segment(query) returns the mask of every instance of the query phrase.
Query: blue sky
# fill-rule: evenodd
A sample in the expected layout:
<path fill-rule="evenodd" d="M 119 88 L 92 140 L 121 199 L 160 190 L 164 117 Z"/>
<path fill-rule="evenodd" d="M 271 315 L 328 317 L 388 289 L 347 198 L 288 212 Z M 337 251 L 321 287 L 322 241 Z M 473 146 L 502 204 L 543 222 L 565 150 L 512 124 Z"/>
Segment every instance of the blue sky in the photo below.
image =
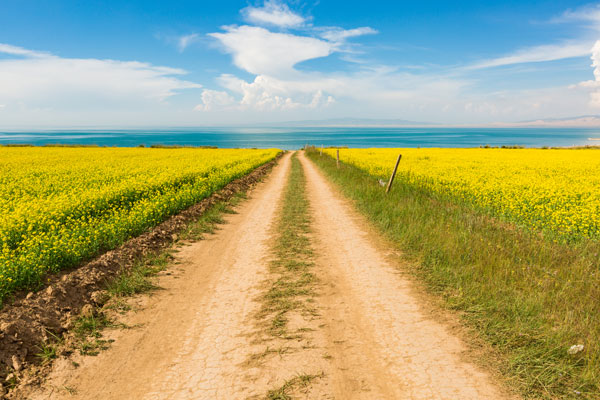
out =
<path fill-rule="evenodd" d="M 219 125 L 349 117 L 358 118 L 397 119 L 455 124 L 479 124 L 562 117 L 600 113 L 600 66 L 593 66 L 600 57 L 600 4 L 575 1 L 422 1 L 418 2 L 312 1 L 125 1 L 53 1 L 1 0 L 0 5 L 0 127 L 140 126 Z"/>

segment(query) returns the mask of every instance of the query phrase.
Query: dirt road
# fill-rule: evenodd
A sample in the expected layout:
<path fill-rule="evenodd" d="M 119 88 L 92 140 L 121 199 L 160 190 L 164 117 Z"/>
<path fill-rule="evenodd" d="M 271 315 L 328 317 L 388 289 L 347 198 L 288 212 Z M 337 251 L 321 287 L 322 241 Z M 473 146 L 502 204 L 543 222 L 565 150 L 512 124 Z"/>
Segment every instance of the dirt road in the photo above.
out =
<path fill-rule="evenodd" d="M 441 323 L 434 321 L 410 284 L 397 273 L 366 228 L 366 224 L 337 193 L 311 163 L 300 154 L 312 216 L 311 240 L 314 252 L 314 273 L 318 279 L 312 312 L 289 316 L 298 334 L 266 341 L 258 339 L 260 327 L 256 320 L 271 273 L 268 268 L 273 229 L 290 167 L 289 153 L 280 162 L 265 182 L 258 186 L 215 235 L 185 247 L 177 255 L 178 264 L 172 267 L 172 274 L 160 277 L 159 285 L 165 289 L 143 299 L 143 309 L 127 316 L 127 324 L 137 328 L 110 332 L 114 342 L 110 349 L 97 356 L 77 359 L 77 368 L 70 359 L 57 362 L 44 388 L 31 395 L 32 399 L 228 399 L 265 398 L 274 389 L 294 385 L 293 398 L 328 399 L 494 399 L 507 398 L 485 372 L 466 361 L 464 344 Z"/>

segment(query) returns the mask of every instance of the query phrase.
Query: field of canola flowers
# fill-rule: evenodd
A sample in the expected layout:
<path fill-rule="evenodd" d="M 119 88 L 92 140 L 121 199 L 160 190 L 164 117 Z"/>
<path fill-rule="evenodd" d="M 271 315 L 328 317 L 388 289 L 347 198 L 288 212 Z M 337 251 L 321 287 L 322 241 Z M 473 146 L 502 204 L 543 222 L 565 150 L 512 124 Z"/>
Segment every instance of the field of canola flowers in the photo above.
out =
<path fill-rule="evenodd" d="M 402 160 L 398 169 L 397 179 L 467 203 L 490 213 L 531 228 L 538 229 L 567 239 L 600 238 L 600 151 L 588 149 L 571 150 L 563 149 L 550 150 L 544 149 L 488 149 L 484 148 L 462 149 L 425 148 L 421 149 L 340 149 L 340 160 L 353 165 L 378 178 L 388 180 L 398 155 L 402 153 Z M 326 149 L 325 152 L 335 158 L 336 149 Z"/>
<path fill-rule="evenodd" d="M 108 148 L 20 148 L 0 147 L 0 304 L 7 294 L 19 288 L 30 287 L 39 283 L 46 273 L 74 266 L 137 235 L 206 197 L 231 181 L 248 173 L 255 168 L 275 158 L 279 150 Z"/>

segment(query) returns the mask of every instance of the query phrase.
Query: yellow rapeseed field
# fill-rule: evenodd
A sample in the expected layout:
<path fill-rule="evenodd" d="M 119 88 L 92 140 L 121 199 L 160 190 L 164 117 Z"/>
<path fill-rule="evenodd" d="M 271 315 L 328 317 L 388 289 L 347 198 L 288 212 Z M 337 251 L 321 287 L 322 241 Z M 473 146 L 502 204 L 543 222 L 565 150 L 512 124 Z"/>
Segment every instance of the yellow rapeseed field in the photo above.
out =
<path fill-rule="evenodd" d="M 498 149 L 478 148 L 468 149 L 415 148 L 409 149 L 340 149 L 340 160 L 353 165 L 387 181 L 393 168 L 398 154 L 403 154 L 398 171 L 398 179 L 468 203 L 493 214 L 520 224 L 568 239 L 589 238 L 600 239 L 600 151 L 587 149 Z M 328 154 L 335 157 L 336 149 L 325 149 Z"/>
<path fill-rule="evenodd" d="M 46 273 L 73 266 L 103 251 L 114 247 L 206 197 L 229 182 L 246 174 L 258 166 L 274 158 L 280 150 L 155 149 L 141 148 L 20 148 L 0 147 L 0 301 L 14 289 L 37 285 Z"/>

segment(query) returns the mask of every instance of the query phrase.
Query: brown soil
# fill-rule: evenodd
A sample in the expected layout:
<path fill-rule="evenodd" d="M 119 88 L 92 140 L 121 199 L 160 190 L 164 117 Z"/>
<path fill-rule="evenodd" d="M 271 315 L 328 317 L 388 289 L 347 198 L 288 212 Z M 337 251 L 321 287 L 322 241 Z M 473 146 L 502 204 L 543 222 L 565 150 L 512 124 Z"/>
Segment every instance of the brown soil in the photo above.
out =
<path fill-rule="evenodd" d="M 55 363 L 53 370 L 42 387 L 31 387 L 20 395 L 32 399 L 264 399 L 270 390 L 287 387 L 286 393 L 294 398 L 323 399 L 506 399 L 510 397 L 486 372 L 469 361 L 467 347 L 445 324 L 434 319 L 430 308 L 411 282 L 402 277 L 393 262 L 388 260 L 385 248 L 369 230 L 365 221 L 330 185 L 312 163 L 299 154 L 306 176 L 312 216 L 312 246 L 315 254 L 313 271 L 318 277 L 310 312 L 294 312 L 289 315 L 288 337 L 267 338 L 257 318 L 268 282 L 275 278 L 269 268 L 269 257 L 279 205 L 290 166 L 290 155 L 285 156 L 266 181 L 251 192 L 251 198 L 242 204 L 215 235 L 187 246 L 176 255 L 177 264 L 157 281 L 164 290 L 136 299 L 142 309 L 126 316 L 125 322 L 136 329 L 111 331 L 108 336 L 115 340 L 111 348 L 96 357 L 65 358 Z"/>
<path fill-rule="evenodd" d="M 172 217 L 149 232 L 130 240 L 121 246 L 74 270 L 64 272 L 50 277 L 43 290 L 36 292 L 16 294 L 14 300 L 0 309 L 0 390 L 8 373 L 16 369 L 21 370 L 40 362 L 40 358 L 35 356 L 40 350 L 39 346 L 53 335 L 59 336 L 68 329 L 83 307 L 88 304 L 94 305 L 98 291 L 104 288 L 107 281 L 123 270 L 129 268 L 138 260 L 145 256 L 155 253 L 171 245 L 181 230 L 191 221 L 195 220 L 208 208 L 217 202 L 229 199 L 237 192 L 244 191 L 256 184 L 266 175 L 277 161 L 273 161 L 258 168 L 246 176 L 230 183 L 216 193 L 177 215 Z"/>

